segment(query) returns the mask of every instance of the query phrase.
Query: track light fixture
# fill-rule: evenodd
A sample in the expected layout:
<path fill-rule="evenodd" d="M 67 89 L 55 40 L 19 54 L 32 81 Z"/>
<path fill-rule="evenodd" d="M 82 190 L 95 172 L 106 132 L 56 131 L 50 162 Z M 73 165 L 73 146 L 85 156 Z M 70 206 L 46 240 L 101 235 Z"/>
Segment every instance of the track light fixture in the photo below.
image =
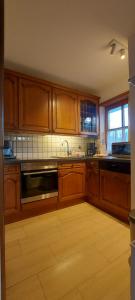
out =
<path fill-rule="evenodd" d="M 111 48 L 110 55 L 114 55 L 116 48 L 116 43 L 112 43 L 111 46 Z"/>
<path fill-rule="evenodd" d="M 113 40 L 112 39 L 108 45 L 110 49 L 110 55 L 120 55 L 121 60 L 124 60 L 126 56 L 126 53 L 127 47 L 123 45 L 123 44 L 118 41 L 114 39 Z"/>

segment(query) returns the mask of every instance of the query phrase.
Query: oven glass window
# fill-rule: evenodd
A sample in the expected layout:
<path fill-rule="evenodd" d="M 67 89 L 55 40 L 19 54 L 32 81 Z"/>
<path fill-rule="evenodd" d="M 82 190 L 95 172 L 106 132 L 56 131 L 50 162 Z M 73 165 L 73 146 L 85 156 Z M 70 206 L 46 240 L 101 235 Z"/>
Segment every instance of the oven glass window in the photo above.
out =
<path fill-rule="evenodd" d="M 43 173 L 39 174 L 35 172 L 27 173 L 22 173 L 22 198 L 26 198 L 40 195 L 45 194 L 56 192 L 58 191 L 58 176 L 57 172 L 51 172 L 51 171 L 48 173 Z"/>

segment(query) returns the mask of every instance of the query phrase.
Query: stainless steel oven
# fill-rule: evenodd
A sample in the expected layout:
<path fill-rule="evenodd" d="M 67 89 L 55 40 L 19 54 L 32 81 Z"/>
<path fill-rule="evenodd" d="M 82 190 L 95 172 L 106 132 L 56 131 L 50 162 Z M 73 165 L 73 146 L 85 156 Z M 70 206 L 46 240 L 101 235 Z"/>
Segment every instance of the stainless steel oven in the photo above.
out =
<path fill-rule="evenodd" d="M 54 197 L 58 195 L 58 174 L 57 163 L 50 163 L 45 164 L 44 162 L 37 162 L 27 163 L 27 162 L 21 164 L 21 201 L 22 203 L 26 203 L 49 198 Z"/>

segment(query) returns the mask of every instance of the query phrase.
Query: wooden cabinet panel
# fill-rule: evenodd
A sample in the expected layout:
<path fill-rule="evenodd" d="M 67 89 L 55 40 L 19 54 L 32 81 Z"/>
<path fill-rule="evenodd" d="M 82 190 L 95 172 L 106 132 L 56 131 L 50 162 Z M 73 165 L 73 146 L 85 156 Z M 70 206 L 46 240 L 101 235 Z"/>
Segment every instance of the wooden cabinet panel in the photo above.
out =
<path fill-rule="evenodd" d="M 88 199 L 90 203 L 91 203 L 99 205 L 99 161 L 91 161 L 87 163 L 87 176 L 86 174 L 87 182 L 87 187 L 86 185 Z"/>
<path fill-rule="evenodd" d="M 12 130 L 18 129 L 18 90 L 17 83 L 18 85 L 17 77 L 11 74 L 5 73 L 4 82 L 4 119 L 5 129 Z"/>
<path fill-rule="evenodd" d="M 43 84 L 37 83 L 39 82 L 24 79 L 20 79 L 19 84 L 19 128 L 25 130 L 33 131 L 38 132 L 50 132 L 51 130 L 51 87 Z"/>
<path fill-rule="evenodd" d="M 20 210 L 20 177 L 18 173 L 12 173 L 8 174 L 5 174 L 4 177 L 4 189 L 5 207 L 5 214 L 7 215 L 11 214 L 16 213 Z"/>
<path fill-rule="evenodd" d="M 89 169 L 87 171 L 87 193 L 89 200 L 91 203 L 98 204 L 99 202 L 99 170 L 95 170 Z"/>
<path fill-rule="evenodd" d="M 59 201 L 66 201 L 74 199 L 78 199 L 84 196 L 85 194 L 85 167 L 76 168 L 74 167 L 70 169 L 63 169 L 59 170 Z"/>
<path fill-rule="evenodd" d="M 60 133 L 77 134 L 78 132 L 78 112 L 77 99 L 77 95 L 67 91 L 60 89 L 53 89 L 53 131 L 56 133 Z"/>
<path fill-rule="evenodd" d="M 130 176 L 129 174 L 125 174 L 107 171 L 105 170 L 101 170 L 100 173 L 100 197 L 101 205 L 105 208 L 109 210 L 113 213 L 118 214 L 121 216 L 127 215 L 128 217 L 128 211 L 130 210 L 131 202 L 131 187 Z M 125 215 L 124 213 L 125 210 Z"/>

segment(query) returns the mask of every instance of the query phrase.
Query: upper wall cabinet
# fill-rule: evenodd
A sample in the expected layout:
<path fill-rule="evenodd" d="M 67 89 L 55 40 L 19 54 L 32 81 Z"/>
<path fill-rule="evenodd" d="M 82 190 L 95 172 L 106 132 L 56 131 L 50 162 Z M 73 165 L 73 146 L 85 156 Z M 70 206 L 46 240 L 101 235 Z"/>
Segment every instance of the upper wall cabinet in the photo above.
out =
<path fill-rule="evenodd" d="M 17 77 L 7 72 L 6 71 L 4 78 L 4 119 L 5 129 L 10 130 L 14 130 L 18 128 L 18 81 Z"/>
<path fill-rule="evenodd" d="M 77 134 L 78 132 L 78 110 L 77 99 L 77 95 L 71 92 L 60 89 L 53 88 L 53 131 L 56 133 L 73 134 Z"/>
<path fill-rule="evenodd" d="M 79 128 L 80 135 L 81 134 L 93 135 L 93 136 L 98 134 L 98 98 L 96 99 L 88 98 L 90 97 L 79 96 Z"/>
<path fill-rule="evenodd" d="M 41 84 L 36 81 L 29 80 L 25 79 L 20 79 L 19 82 L 19 128 L 23 130 L 33 131 L 38 132 L 50 132 L 51 130 L 51 87 L 44 84 Z"/>
<path fill-rule="evenodd" d="M 5 122 L 5 130 L 10 131 L 24 132 L 47 133 L 51 132 L 55 133 L 76 135 L 74 134 L 96 135 L 98 132 L 98 97 L 94 96 L 86 97 L 76 91 L 53 84 L 52 83 L 9 70 L 5 70 L 5 96 L 4 100 Z"/>

